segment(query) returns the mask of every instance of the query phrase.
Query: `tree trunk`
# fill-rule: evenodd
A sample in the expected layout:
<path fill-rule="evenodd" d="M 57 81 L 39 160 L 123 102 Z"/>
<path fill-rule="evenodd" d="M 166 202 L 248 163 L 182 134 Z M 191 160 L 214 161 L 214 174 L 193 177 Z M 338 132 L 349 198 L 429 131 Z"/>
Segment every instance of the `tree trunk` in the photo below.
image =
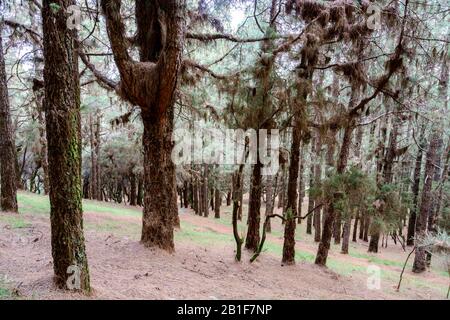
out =
<path fill-rule="evenodd" d="M 269 174 L 266 178 L 266 200 L 265 215 L 265 219 L 266 221 L 266 217 L 272 214 L 273 214 L 275 197 L 274 195 L 273 184 L 273 176 Z M 271 226 L 270 219 L 269 219 L 267 224 L 266 225 L 266 232 L 270 233 L 271 231 Z"/>
<path fill-rule="evenodd" d="M 46 115 L 46 127 L 48 146 L 49 173 L 50 191 L 50 202 L 51 240 L 54 272 L 56 285 L 60 288 L 71 288 L 69 282 L 72 278 L 71 274 L 79 277 L 79 288 L 74 287 L 85 292 L 90 292 L 90 285 L 87 258 L 84 242 L 81 195 L 81 135 L 80 112 L 80 92 L 78 72 L 78 58 L 75 47 L 77 34 L 67 28 L 66 17 L 65 13 L 68 6 L 76 4 L 70 0 L 44 0 L 42 10 L 44 55 L 45 61 L 44 73 L 45 93 L 44 107 Z M 52 7 L 52 3 L 59 5 L 60 9 L 55 11 Z"/>
<path fill-rule="evenodd" d="M 143 206 L 144 191 L 143 184 L 143 179 L 139 174 L 138 182 L 137 199 L 137 205 L 142 206 Z"/>
<path fill-rule="evenodd" d="M 230 189 L 227 193 L 226 200 L 226 205 L 229 206 L 231 205 L 231 192 Z"/>
<path fill-rule="evenodd" d="M 170 251 L 174 250 L 173 228 L 176 223 L 178 215 L 175 174 L 175 167 L 171 159 L 172 147 L 173 113 L 173 109 L 169 108 L 165 116 L 158 119 L 154 119 L 154 115 L 143 114 L 144 132 L 143 140 L 144 148 L 144 186 L 145 190 L 144 197 L 143 223 L 142 230 L 141 241 L 145 246 L 150 247 L 155 246 Z"/>
<path fill-rule="evenodd" d="M 349 244 L 350 235 L 351 221 L 351 216 L 350 216 L 345 220 L 343 228 L 343 235 L 341 251 L 342 254 L 348 254 Z"/>
<path fill-rule="evenodd" d="M 199 201 L 198 184 L 198 178 L 196 177 L 194 178 L 193 187 L 193 207 L 195 214 L 200 215 Z"/>
<path fill-rule="evenodd" d="M 314 172 L 315 178 L 314 185 L 318 186 L 320 184 L 321 176 L 321 140 L 319 136 L 316 139 L 315 154 L 316 156 Z M 313 215 L 314 237 L 314 241 L 316 242 L 320 242 L 321 238 L 321 208 L 317 208 L 314 212 Z M 317 199 L 314 199 L 315 204 L 317 204 Z"/>
<path fill-rule="evenodd" d="M 415 161 L 415 165 L 413 177 L 412 194 L 413 195 L 412 204 L 410 215 L 408 223 L 407 240 L 407 245 L 410 246 L 414 245 L 414 241 L 416 220 L 418 205 L 418 200 L 420 185 L 420 177 L 422 165 L 423 151 L 423 147 L 425 147 L 424 140 L 425 126 L 422 126 L 420 133 L 419 140 L 419 144 L 417 153 Z"/>
<path fill-rule="evenodd" d="M 136 175 L 133 171 L 133 169 L 130 169 L 129 179 L 130 183 L 130 203 L 128 203 L 132 206 L 136 206 L 137 204 L 137 190 L 136 188 L 137 184 L 136 179 Z M 97 196 L 98 198 L 98 195 Z"/>
<path fill-rule="evenodd" d="M 16 158 L 16 152 L 10 112 L 10 107 L 8 97 L 7 80 L 5 66 L 5 60 L 3 54 L 3 47 L 1 34 L 3 30 L 3 22 L 0 20 L 0 177 L 1 181 L 0 192 L 0 210 L 5 211 L 18 212 L 17 195 Z"/>
<path fill-rule="evenodd" d="M 204 164 L 204 168 L 202 184 L 202 198 L 203 204 L 202 203 L 203 212 L 203 216 L 208 218 L 209 214 L 209 210 L 208 191 L 209 193 L 208 182 L 209 168 L 208 164 Z"/>
<path fill-rule="evenodd" d="M 98 193 L 99 187 L 98 189 L 98 184 L 97 177 L 98 179 L 97 168 L 98 170 L 97 162 L 98 160 L 96 152 L 96 136 L 94 128 L 94 123 L 92 117 L 92 113 L 90 113 L 89 116 L 89 134 L 90 138 L 91 158 L 91 170 L 90 179 L 91 177 L 90 186 L 90 195 L 91 199 L 95 199 L 97 200 L 99 198 Z"/>
<path fill-rule="evenodd" d="M 252 175 L 249 201 L 248 218 L 248 227 L 246 239 L 245 244 L 245 249 L 256 251 L 259 243 L 260 237 L 259 233 L 260 223 L 261 192 L 262 192 L 261 165 L 258 156 L 258 160 L 256 164 L 254 164 Z M 259 143 L 259 136 L 257 139 Z"/>
<path fill-rule="evenodd" d="M 416 224 L 416 231 L 415 229 L 416 237 L 420 240 L 416 242 L 415 258 L 412 271 L 416 273 L 420 273 L 426 270 L 426 252 L 424 247 L 420 245 L 419 241 L 426 235 L 427 225 L 428 220 L 432 207 L 432 184 L 436 169 L 435 164 L 437 160 L 437 152 L 439 145 L 440 137 L 438 133 L 433 133 L 426 156 L 426 160 L 424 178 L 424 184 L 422 190 L 422 196 L 419 214 Z"/>
<path fill-rule="evenodd" d="M 298 215 L 302 217 L 302 207 L 303 201 L 305 194 L 304 170 L 304 153 L 303 151 L 304 147 L 304 143 L 302 143 L 300 154 L 299 175 L 299 184 L 298 188 L 299 192 L 298 191 L 299 196 L 298 201 Z M 298 218 L 298 224 L 301 224 L 302 220 L 301 218 Z"/>
<path fill-rule="evenodd" d="M 215 216 L 213 216 L 217 219 L 220 219 L 220 215 L 221 197 L 221 193 L 219 189 L 215 188 L 214 195 L 215 196 L 214 203 L 214 210 Z"/>
<path fill-rule="evenodd" d="M 286 220 L 285 225 L 283 249 L 282 264 L 291 265 L 295 263 L 295 238 L 296 220 L 290 217 L 297 215 L 297 182 L 299 170 L 301 137 L 301 126 L 300 122 L 301 118 L 301 114 L 298 110 L 295 119 L 295 123 L 293 128 L 291 149 L 290 156 L 290 161 L 288 182 L 287 203 L 287 207 L 285 216 Z"/>
<path fill-rule="evenodd" d="M 328 253 L 330 247 L 330 243 L 332 235 L 332 228 L 336 213 L 334 205 L 341 196 L 341 194 L 334 194 L 331 203 L 328 203 L 326 207 L 327 208 L 327 212 L 325 216 L 325 220 L 321 239 L 315 261 L 315 264 L 321 265 L 325 266 L 327 261 Z M 347 164 L 353 129 L 354 128 L 351 122 L 345 128 L 343 140 L 339 156 L 337 167 L 337 173 L 342 174 L 345 170 Z"/>
<path fill-rule="evenodd" d="M 142 120 L 144 128 L 143 138 L 144 154 L 144 200 L 143 221 L 141 241 L 147 247 L 157 246 L 168 251 L 174 251 L 173 227 L 179 225 L 176 189 L 175 167 L 171 159 L 171 155 L 173 146 L 172 137 L 174 122 L 174 105 L 177 82 L 181 64 L 181 56 L 183 44 L 183 34 L 184 24 L 182 16 L 184 1 L 176 0 L 169 0 L 162 2 L 139 0 L 135 0 L 135 10 L 136 32 L 135 41 L 139 54 L 139 62 L 132 59 L 128 51 L 125 26 L 121 18 L 121 1 L 101 0 L 101 6 L 105 18 L 108 35 L 115 62 L 120 74 L 120 83 L 116 88 L 122 97 L 131 103 L 140 107 Z"/>
<path fill-rule="evenodd" d="M 354 220 L 353 231 L 352 238 L 352 242 L 357 242 L 357 230 L 360 214 L 361 213 L 357 212 Z"/>

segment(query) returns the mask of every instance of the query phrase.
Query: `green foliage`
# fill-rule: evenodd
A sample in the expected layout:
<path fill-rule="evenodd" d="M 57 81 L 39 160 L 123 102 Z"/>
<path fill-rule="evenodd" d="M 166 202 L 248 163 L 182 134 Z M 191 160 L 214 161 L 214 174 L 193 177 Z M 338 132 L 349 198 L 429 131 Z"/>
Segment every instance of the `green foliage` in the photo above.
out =
<path fill-rule="evenodd" d="M 374 198 L 375 188 L 374 182 L 370 178 L 368 175 L 356 167 L 352 167 L 342 174 L 335 173 L 330 175 L 322 184 L 313 188 L 312 194 L 315 196 L 321 196 L 324 200 L 333 204 L 335 210 L 341 213 L 342 217 L 345 217 L 352 214 L 355 209 L 366 212 L 371 211 L 371 204 Z"/>

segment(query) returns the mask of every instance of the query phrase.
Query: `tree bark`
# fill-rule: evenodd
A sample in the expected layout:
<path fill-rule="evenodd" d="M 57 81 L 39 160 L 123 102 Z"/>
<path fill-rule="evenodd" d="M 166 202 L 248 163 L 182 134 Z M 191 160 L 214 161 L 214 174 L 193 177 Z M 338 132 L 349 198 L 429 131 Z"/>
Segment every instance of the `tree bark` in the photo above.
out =
<path fill-rule="evenodd" d="M 136 35 L 135 42 L 138 49 L 140 61 L 135 62 L 128 52 L 128 42 L 125 36 L 125 27 L 120 14 L 121 0 L 101 0 L 101 6 L 105 17 L 108 35 L 115 62 L 120 74 L 120 83 L 116 89 L 122 97 L 132 104 L 140 107 L 144 130 L 143 136 L 144 156 L 144 183 L 145 193 L 141 242 L 148 247 L 156 246 L 169 251 L 174 251 L 173 227 L 179 225 L 175 178 L 175 167 L 171 160 L 175 93 L 181 62 L 184 23 L 182 13 L 184 6 L 184 0 L 169 0 L 162 2 L 157 2 L 142 0 L 135 0 Z"/>
<path fill-rule="evenodd" d="M 299 170 L 300 155 L 301 135 L 302 130 L 300 121 L 302 115 L 299 109 L 294 120 L 295 122 L 293 129 L 291 150 L 290 154 L 291 156 L 290 161 L 288 182 L 287 203 L 287 207 L 285 216 L 286 218 L 284 236 L 282 263 L 287 265 L 291 265 L 295 263 L 295 238 L 296 220 L 290 217 L 297 216 L 297 182 Z"/>
<path fill-rule="evenodd" d="M 422 196 L 419 214 L 416 224 L 416 237 L 420 240 L 425 236 L 427 228 L 427 221 L 432 208 L 432 183 L 435 172 L 435 165 L 437 158 L 437 150 L 439 146 L 440 137 L 438 133 L 433 133 L 426 156 L 425 172 L 424 177 L 424 183 L 422 191 Z M 412 271 L 416 273 L 420 273 L 426 270 L 426 252 L 424 247 L 420 246 L 418 242 L 416 242 L 416 249 L 414 262 Z"/>
<path fill-rule="evenodd" d="M 269 174 L 266 178 L 266 201 L 265 214 L 265 218 L 270 215 L 273 214 L 275 197 L 273 187 L 273 176 Z M 271 226 L 270 219 L 269 219 L 267 224 L 266 225 L 266 232 L 270 233 L 271 231 Z"/>
<path fill-rule="evenodd" d="M 9 101 L 8 96 L 7 81 L 5 65 L 5 59 L 3 53 L 3 47 L 1 34 L 3 30 L 3 22 L 0 20 L 0 176 L 1 180 L 0 191 L 0 210 L 5 211 L 18 212 L 17 196 L 16 155 L 15 142 L 11 118 Z"/>
<path fill-rule="evenodd" d="M 81 195 L 81 135 L 80 112 L 80 92 L 78 72 L 78 56 L 76 52 L 76 33 L 67 28 L 66 17 L 65 13 L 68 6 L 76 4 L 70 0 L 44 0 L 42 10 L 44 55 L 45 61 L 44 74 L 45 96 L 44 105 L 46 116 L 46 127 L 48 146 L 49 173 L 50 191 L 50 202 L 51 240 L 54 272 L 56 285 L 60 288 L 68 288 L 68 281 L 71 275 L 69 267 L 75 266 L 79 271 L 80 291 L 90 292 L 90 285 L 87 258 L 84 242 Z M 60 10 L 54 10 L 51 5 L 55 3 L 60 6 Z"/>
<path fill-rule="evenodd" d="M 336 211 L 333 205 L 342 195 L 337 193 L 333 195 L 333 198 L 331 202 L 326 205 L 327 211 L 325 215 L 325 220 L 321 239 L 315 261 L 315 264 L 325 266 L 327 261 L 328 253 L 330 247 L 330 243 L 332 235 L 332 229 L 334 220 L 336 215 Z M 339 156 L 337 167 L 337 173 L 340 174 L 344 173 L 347 164 L 353 129 L 354 128 L 351 122 L 345 127 L 343 140 Z"/>
<path fill-rule="evenodd" d="M 256 251 L 260 240 L 259 230 L 260 226 L 260 214 L 262 186 L 261 171 L 261 164 L 258 157 L 258 162 L 254 165 L 252 173 L 250 195 L 249 199 L 248 220 L 248 226 L 245 244 L 245 249 Z M 257 139 L 259 142 L 259 137 Z"/>
<path fill-rule="evenodd" d="M 412 205 L 408 222 L 407 239 L 407 245 L 410 246 L 414 245 L 414 241 L 416 220 L 417 213 L 418 207 L 418 200 L 420 185 L 420 177 L 422 165 L 423 151 L 423 147 L 425 147 L 424 141 L 425 126 L 422 126 L 420 133 L 419 140 L 419 144 L 415 161 L 415 166 L 413 175 L 412 196 L 413 194 Z"/>
<path fill-rule="evenodd" d="M 221 193 L 219 189 L 215 188 L 214 195 L 214 210 L 215 216 L 213 216 L 217 219 L 220 219 L 220 215 L 221 197 Z"/>

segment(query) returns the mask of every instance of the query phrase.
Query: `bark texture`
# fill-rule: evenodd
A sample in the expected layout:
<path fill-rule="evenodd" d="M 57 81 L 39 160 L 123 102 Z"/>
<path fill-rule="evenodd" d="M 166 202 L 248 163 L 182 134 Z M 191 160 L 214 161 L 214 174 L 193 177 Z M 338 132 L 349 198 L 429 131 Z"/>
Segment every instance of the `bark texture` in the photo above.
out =
<path fill-rule="evenodd" d="M 5 211 L 18 212 L 17 195 L 16 158 L 16 153 L 13 130 L 11 119 L 8 95 L 7 82 L 5 66 L 5 61 L 3 53 L 3 47 L 1 34 L 3 29 L 3 22 L 0 20 L 0 177 L 1 181 L 0 192 L 0 210 Z"/>
<path fill-rule="evenodd" d="M 81 154 L 80 91 L 78 73 L 78 56 L 76 52 L 76 34 L 67 28 L 65 12 L 68 6 L 75 4 L 72 0 L 44 0 L 42 10 L 44 55 L 45 63 L 44 71 L 45 93 L 44 107 L 46 116 L 46 127 L 48 146 L 48 159 L 51 169 L 49 173 L 51 209 L 50 213 L 52 254 L 56 285 L 60 288 L 68 288 L 67 281 L 71 275 L 69 268 L 75 266 L 79 272 L 80 282 L 80 290 L 90 292 L 90 285 L 88 267 L 83 231 L 81 179 Z M 55 11 L 54 2 L 58 5 L 59 9 Z M 74 276 L 79 275 L 76 270 Z"/>

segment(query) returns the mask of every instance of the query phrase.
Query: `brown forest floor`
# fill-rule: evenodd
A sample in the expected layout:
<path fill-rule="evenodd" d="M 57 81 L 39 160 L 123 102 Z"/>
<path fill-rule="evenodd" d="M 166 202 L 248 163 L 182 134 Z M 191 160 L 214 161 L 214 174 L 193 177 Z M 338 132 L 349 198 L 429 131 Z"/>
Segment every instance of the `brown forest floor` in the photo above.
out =
<path fill-rule="evenodd" d="M 244 252 L 242 263 L 234 262 L 234 246 L 230 223 L 230 207 L 223 207 L 222 220 L 195 216 L 190 209 L 180 209 L 181 229 L 176 232 L 176 252 L 171 254 L 155 249 L 148 249 L 139 244 L 140 222 L 140 208 L 86 201 L 85 206 L 85 233 L 93 293 L 89 298 L 98 299 L 444 299 L 449 279 L 439 266 L 421 275 L 413 274 L 408 266 L 399 294 L 395 290 L 402 264 L 407 254 L 399 247 L 390 242 L 388 248 L 382 248 L 378 255 L 367 254 L 367 243 L 351 243 L 350 255 L 340 255 L 338 246 L 333 246 L 329 262 L 330 268 L 317 267 L 312 262 L 317 246 L 310 236 L 305 236 L 304 223 L 297 231 L 297 264 L 293 266 L 281 266 L 282 227 L 278 221 L 273 223 L 274 232 L 268 237 L 267 250 L 252 265 L 248 261 L 251 254 Z M 0 213 L 0 288 L 6 286 L 11 295 L 2 298 L 53 299 L 82 299 L 87 297 L 69 292 L 56 290 L 52 284 L 52 266 L 47 198 L 21 192 L 19 196 L 22 214 L 18 217 L 11 214 Z M 367 285 L 367 266 L 375 264 L 382 269 L 381 290 L 368 290 Z"/>

